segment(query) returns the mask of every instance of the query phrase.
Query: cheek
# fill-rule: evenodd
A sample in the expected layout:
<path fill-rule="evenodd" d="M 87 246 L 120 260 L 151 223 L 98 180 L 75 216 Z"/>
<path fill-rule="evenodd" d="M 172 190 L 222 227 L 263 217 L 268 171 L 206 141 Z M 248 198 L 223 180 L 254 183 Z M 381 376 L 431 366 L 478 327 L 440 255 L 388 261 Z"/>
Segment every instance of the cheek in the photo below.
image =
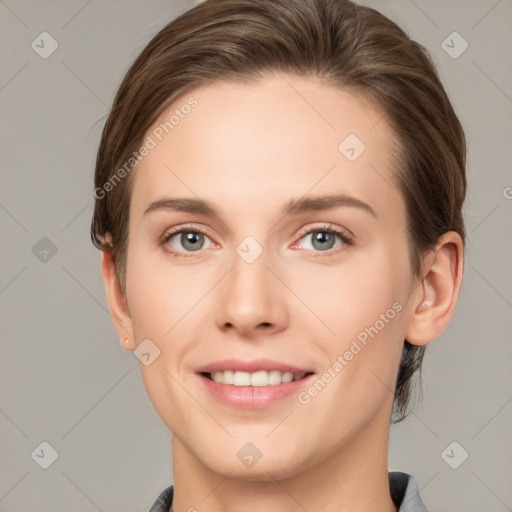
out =
<path fill-rule="evenodd" d="M 154 339 L 156 343 L 171 337 L 174 326 L 191 310 L 198 299 L 198 294 L 205 289 L 192 273 L 184 267 L 176 267 L 172 271 L 172 263 L 158 255 L 139 252 L 135 250 L 130 253 L 127 269 L 127 293 L 130 309 L 134 323 L 135 334 L 137 341 L 146 338 Z"/>
<path fill-rule="evenodd" d="M 390 258 L 380 252 L 373 256 L 369 255 L 338 266 L 325 266 L 317 265 L 313 271 L 307 272 L 297 269 L 288 271 L 288 279 L 297 295 L 304 301 L 314 315 L 330 328 L 332 339 L 347 339 L 355 336 L 366 327 L 378 321 L 381 315 L 386 313 L 396 301 L 402 303 L 405 296 L 405 273 L 400 270 L 400 266 L 394 267 Z M 391 310 L 389 316 L 396 317 L 395 311 Z M 313 314 L 306 316 L 314 320 Z"/>
<path fill-rule="evenodd" d="M 303 283 L 303 287 L 295 288 L 298 296 L 305 297 L 310 309 L 330 328 L 330 333 L 311 315 L 307 315 L 305 329 L 310 328 L 315 321 L 326 334 L 316 341 L 316 350 L 321 356 L 326 369 L 331 368 L 331 373 L 336 376 L 328 386 L 330 390 L 322 394 L 327 401 L 333 401 L 345 407 L 357 406 L 362 400 L 371 407 L 386 397 L 393 388 L 403 345 L 403 334 L 406 321 L 406 305 L 408 274 L 407 258 L 383 246 L 376 250 L 356 259 L 346 266 L 320 268 Z M 348 405 L 347 400 L 354 402 Z"/>
<path fill-rule="evenodd" d="M 147 394 L 155 410 L 171 431 L 181 424 L 189 424 L 191 420 L 187 412 L 190 408 L 190 397 L 183 387 L 184 382 L 180 364 L 185 360 L 191 347 L 190 336 L 187 331 L 193 318 L 193 309 L 199 298 L 204 292 L 204 287 L 189 277 L 183 267 L 172 270 L 171 264 L 165 264 L 164 258 L 153 256 L 145 252 L 133 250 L 129 256 L 127 268 L 127 292 L 135 337 L 137 344 L 149 339 L 159 350 L 158 356 L 147 366 L 140 362 L 139 367 Z"/>

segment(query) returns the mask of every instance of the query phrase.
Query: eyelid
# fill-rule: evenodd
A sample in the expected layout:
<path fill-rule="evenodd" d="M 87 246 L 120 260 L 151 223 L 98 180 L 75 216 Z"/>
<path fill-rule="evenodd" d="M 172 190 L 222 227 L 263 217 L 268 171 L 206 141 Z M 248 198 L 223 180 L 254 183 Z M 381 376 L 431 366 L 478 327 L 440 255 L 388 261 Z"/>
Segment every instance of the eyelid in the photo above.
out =
<path fill-rule="evenodd" d="M 204 228 L 196 224 L 192 223 L 188 223 L 186 224 L 180 225 L 173 228 L 167 229 L 164 233 L 160 238 L 161 241 L 165 241 L 170 237 L 183 231 L 199 232 L 200 233 L 211 238 L 206 232 Z"/>
<path fill-rule="evenodd" d="M 351 241 L 355 238 L 354 234 L 349 230 L 345 228 L 338 227 L 330 223 L 322 223 L 322 225 L 316 226 L 311 227 L 311 226 L 306 227 L 299 232 L 298 238 L 301 239 L 306 235 L 316 231 L 329 231 L 338 234 L 344 238 Z"/>

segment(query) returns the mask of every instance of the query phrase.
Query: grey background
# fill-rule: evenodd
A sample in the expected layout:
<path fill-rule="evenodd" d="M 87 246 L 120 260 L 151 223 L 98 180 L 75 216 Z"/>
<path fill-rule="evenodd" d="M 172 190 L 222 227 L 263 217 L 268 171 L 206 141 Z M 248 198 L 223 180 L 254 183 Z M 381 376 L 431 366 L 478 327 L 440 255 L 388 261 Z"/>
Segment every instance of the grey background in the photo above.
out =
<path fill-rule="evenodd" d="M 193 1 L 74 0 L 70 1 L 0 0 L 0 155 L 2 167 L 0 196 L 1 260 L 0 283 L 1 338 L 0 377 L 0 511 L 74 512 L 147 511 L 160 491 L 172 482 L 170 435 L 147 399 L 135 357 L 121 348 L 110 319 L 99 268 L 100 254 L 89 242 L 94 163 L 102 127 L 117 88 L 130 63 L 160 27 L 191 6 Z M 469 192 L 465 212 L 468 235 L 465 277 L 456 316 L 446 331 L 428 347 L 423 374 L 424 398 L 417 410 L 403 423 L 391 428 L 389 468 L 411 473 L 418 482 L 425 503 L 431 512 L 504 512 L 512 509 L 512 379 L 511 375 L 512 283 L 512 193 L 511 152 L 512 129 L 511 0 L 397 0 L 359 2 L 380 9 L 430 50 L 467 135 L 469 148 Z M 40 57 L 30 45 L 43 30 L 50 33 L 60 46 L 47 60 Z M 440 45 L 455 30 L 469 43 L 469 48 L 455 60 Z M 59 454 L 49 469 L 42 469 L 31 455 L 46 440 Z M 463 449 L 470 455 L 456 470 L 449 467 L 462 461 Z M 454 440 L 461 446 L 446 450 Z"/>

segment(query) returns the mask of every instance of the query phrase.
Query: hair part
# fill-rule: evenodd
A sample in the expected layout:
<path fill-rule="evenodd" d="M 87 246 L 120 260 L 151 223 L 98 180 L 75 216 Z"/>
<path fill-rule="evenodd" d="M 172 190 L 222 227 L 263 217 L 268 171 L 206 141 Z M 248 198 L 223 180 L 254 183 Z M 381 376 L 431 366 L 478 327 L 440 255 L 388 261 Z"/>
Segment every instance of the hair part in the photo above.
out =
<path fill-rule="evenodd" d="M 302 77 L 316 77 L 328 84 L 364 97 L 382 111 L 396 138 L 396 150 L 392 151 L 395 184 L 405 201 L 407 232 L 412 273 L 419 278 L 423 254 L 433 248 L 443 232 L 456 231 L 465 242 L 462 206 L 466 192 L 466 145 L 464 132 L 427 50 L 408 36 L 399 26 L 374 9 L 357 5 L 346 0 L 206 0 L 169 23 L 150 42 L 131 66 L 120 86 L 103 131 L 96 162 L 95 187 L 100 190 L 141 145 L 148 130 L 165 109 L 181 96 L 199 86 L 218 80 L 253 83 L 270 73 L 285 73 Z M 130 196 L 136 166 L 102 198 L 96 198 L 91 228 L 91 239 L 96 247 L 113 252 L 120 285 L 125 292 Z M 421 367 L 425 347 L 412 345 L 405 340 L 394 397 L 393 422 L 397 423 L 407 417 L 414 376 Z"/>

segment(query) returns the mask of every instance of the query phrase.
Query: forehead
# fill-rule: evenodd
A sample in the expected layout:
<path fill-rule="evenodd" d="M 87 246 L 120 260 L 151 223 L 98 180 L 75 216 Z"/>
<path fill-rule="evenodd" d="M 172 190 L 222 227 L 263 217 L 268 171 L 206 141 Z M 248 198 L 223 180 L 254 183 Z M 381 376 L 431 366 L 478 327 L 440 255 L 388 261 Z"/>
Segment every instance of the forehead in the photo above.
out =
<path fill-rule="evenodd" d="M 250 84 L 217 81 L 190 91 L 173 102 L 145 134 L 155 145 L 136 167 L 132 193 L 132 206 L 137 210 L 166 195 L 204 198 L 224 208 L 228 214 L 243 211 L 261 215 L 273 208 L 280 209 L 283 203 L 306 194 L 323 195 L 336 192 L 349 194 L 372 204 L 376 211 L 394 209 L 400 214 L 401 198 L 397 201 L 398 192 L 393 184 L 391 150 L 395 138 L 382 112 L 362 97 L 312 78 L 299 78 L 286 75 L 272 75 Z"/>

